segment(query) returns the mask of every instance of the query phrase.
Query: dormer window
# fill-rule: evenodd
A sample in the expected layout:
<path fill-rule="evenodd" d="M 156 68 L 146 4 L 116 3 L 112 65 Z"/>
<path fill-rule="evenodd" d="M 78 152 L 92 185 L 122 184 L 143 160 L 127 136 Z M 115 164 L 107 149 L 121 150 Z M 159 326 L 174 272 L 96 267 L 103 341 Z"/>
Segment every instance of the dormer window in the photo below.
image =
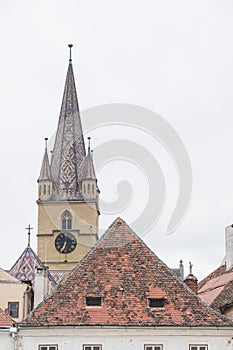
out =
<path fill-rule="evenodd" d="M 148 298 L 148 303 L 149 307 L 156 308 L 161 308 L 165 307 L 166 301 L 166 299 L 164 298 Z"/>
<path fill-rule="evenodd" d="M 72 229 L 72 216 L 70 212 L 69 211 L 65 211 L 62 216 L 62 229 L 66 230 L 67 229 Z"/>
<path fill-rule="evenodd" d="M 91 307 L 101 306 L 102 304 L 102 298 L 100 297 L 86 297 L 86 306 L 93 306 Z"/>

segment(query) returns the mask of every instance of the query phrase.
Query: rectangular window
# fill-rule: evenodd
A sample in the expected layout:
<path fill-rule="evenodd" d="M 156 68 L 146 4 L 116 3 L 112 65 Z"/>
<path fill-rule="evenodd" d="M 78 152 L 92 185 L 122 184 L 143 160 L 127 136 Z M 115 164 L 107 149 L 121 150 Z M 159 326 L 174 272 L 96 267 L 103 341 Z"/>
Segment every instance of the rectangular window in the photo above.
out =
<path fill-rule="evenodd" d="M 89 306 L 101 306 L 102 302 L 101 297 L 86 297 L 86 305 Z M 95 348 L 94 350 L 96 350 Z"/>
<path fill-rule="evenodd" d="M 149 307 L 160 308 L 165 307 L 165 302 L 167 301 L 163 298 L 150 298 L 148 299 L 149 305 Z"/>
<path fill-rule="evenodd" d="M 58 345 L 39 345 L 39 350 L 58 350 Z"/>
<path fill-rule="evenodd" d="M 189 345 L 189 350 L 208 350 L 208 345 L 204 345 L 198 344 L 199 345 L 196 344 L 192 344 L 194 345 Z"/>
<path fill-rule="evenodd" d="M 144 350 L 163 350 L 163 345 L 159 344 L 151 344 L 147 345 L 144 345 Z"/>
<path fill-rule="evenodd" d="M 87 345 L 83 345 L 83 350 L 102 350 L 102 345 L 98 345 L 86 344 Z"/>
<path fill-rule="evenodd" d="M 8 302 L 8 313 L 10 317 L 15 317 L 15 318 L 19 317 L 19 302 Z"/>

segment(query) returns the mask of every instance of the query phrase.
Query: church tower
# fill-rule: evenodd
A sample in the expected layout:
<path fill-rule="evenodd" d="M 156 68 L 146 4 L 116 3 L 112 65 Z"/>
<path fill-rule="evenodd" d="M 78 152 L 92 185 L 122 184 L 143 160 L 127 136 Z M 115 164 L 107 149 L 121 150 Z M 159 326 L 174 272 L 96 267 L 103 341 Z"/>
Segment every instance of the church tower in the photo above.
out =
<path fill-rule="evenodd" d="M 99 191 L 95 174 L 92 153 L 90 149 L 90 137 L 88 141 L 88 152 L 86 153 L 74 78 L 71 55 L 71 50 L 72 46 L 70 43 L 70 56 L 64 91 L 54 146 L 52 152 L 51 163 L 49 160 L 47 148 L 47 140 L 46 138 L 45 151 L 38 183 L 38 255 L 42 262 L 52 270 L 58 270 L 62 271 L 72 269 L 79 260 L 88 252 L 91 247 L 98 239 L 98 222 L 99 212 L 98 201 Z"/>

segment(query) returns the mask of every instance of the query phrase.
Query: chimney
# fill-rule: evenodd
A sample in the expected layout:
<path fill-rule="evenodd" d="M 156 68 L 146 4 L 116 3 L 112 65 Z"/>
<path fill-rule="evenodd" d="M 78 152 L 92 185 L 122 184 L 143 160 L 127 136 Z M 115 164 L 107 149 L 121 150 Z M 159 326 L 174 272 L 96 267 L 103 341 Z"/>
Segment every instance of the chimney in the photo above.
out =
<path fill-rule="evenodd" d="M 184 261 L 180 260 L 179 269 L 179 277 L 182 282 L 184 279 L 184 271 L 183 262 Z"/>
<path fill-rule="evenodd" d="M 231 268 L 233 264 L 233 225 L 231 225 L 225 228 L 225 233 L 226 251 L 226 265 L 227 269 Z"/>
<path fill-rule="evenodd" d="M 184 279 L 184 283 L 196 294 L 197 294 L 198 286 L 198 279 L 192 274 L 192 270 L 193 264 L 192 266 L 191 261 L 189 264 L 190 268 L 190 272 L 188 276 Z"/>
<path fill-rule="evenodd" d="M 189 274 L 184 280 L 184 282 L 196 295 L 197 293 L 197 288 L 198 280 L 193 274 Z"/>
<path fill-rule="evenodd" d="M 44 299 L 48 292 L 48 268 L 46 267 L 36 267 L 35 276 L 35 284 L 34 303 L 34 307 L 35 307 L 44 300 Z"/>

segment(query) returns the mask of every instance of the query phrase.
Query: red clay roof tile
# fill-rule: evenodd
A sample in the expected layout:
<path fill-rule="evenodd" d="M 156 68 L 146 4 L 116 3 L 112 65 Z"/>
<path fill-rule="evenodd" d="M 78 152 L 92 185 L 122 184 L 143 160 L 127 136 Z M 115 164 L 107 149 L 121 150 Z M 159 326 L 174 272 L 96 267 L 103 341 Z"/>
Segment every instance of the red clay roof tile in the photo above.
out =
<path fill-rule="evenodd" d="M 198 294 L 202 301 L 206 303 L 210 306 L 217 311 L 221 311 L 225 306 L 233 305 L 233 268 L 227 270 L 226 265 L 222 265 L 205 278 L 204 280 L 199 283 L 199 287 Z"/>
<path fill-rule="evenodd" d="M 4 327 L 10 327 L 14 325 L 15 324 L 15 320 L 14 322 L 7 314 L 6 315 L 2 309 L 0 309 L 0 328 L 2 327 L 6 328 Z"/>

